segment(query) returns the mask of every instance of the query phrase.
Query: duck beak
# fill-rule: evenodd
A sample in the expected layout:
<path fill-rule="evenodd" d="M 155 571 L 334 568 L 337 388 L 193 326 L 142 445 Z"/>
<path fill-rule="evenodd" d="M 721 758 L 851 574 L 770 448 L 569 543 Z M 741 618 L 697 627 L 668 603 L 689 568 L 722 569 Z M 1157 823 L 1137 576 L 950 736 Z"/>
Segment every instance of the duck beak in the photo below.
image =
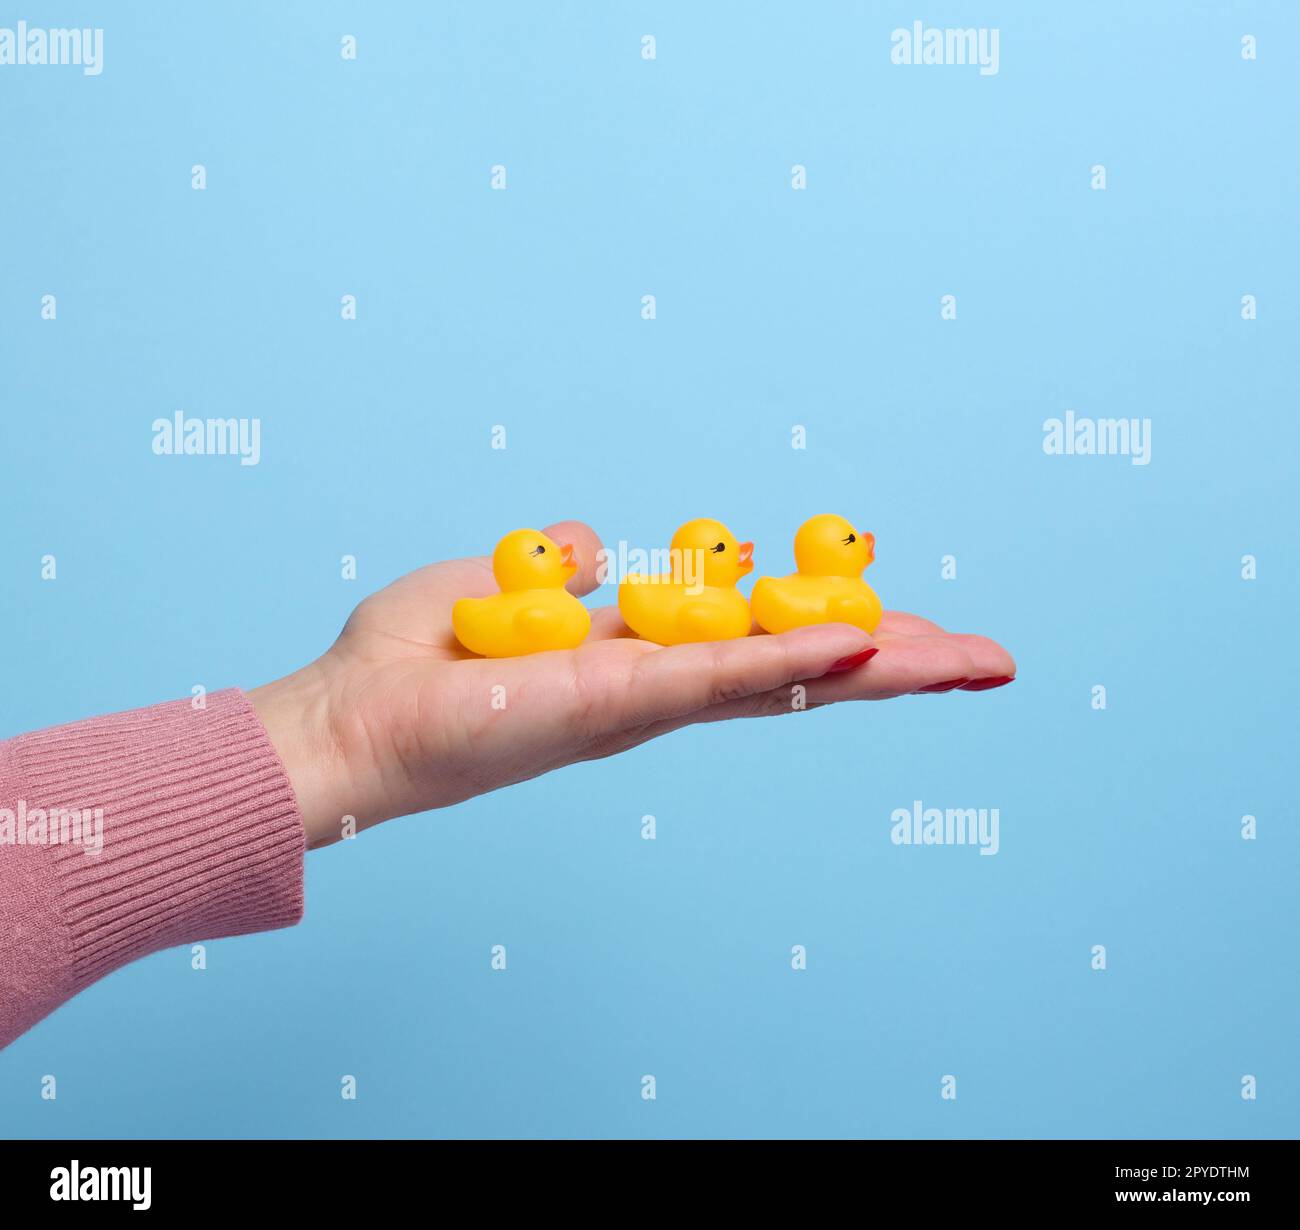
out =
<path fill-rule="evenodd" d="M 746 574 L 753 569 L 753 563 L 752 558 L 754 550 L 754 542 L 745 542 L 738 545 L 738 565 L 742 576 Z"/>
<path fill-rule="evenodd" d="M 862 536 L 867 548 L 867 561 L 868 565 L 874 561 L 875 557 L 875 535 L 869 532 Z"/>
<path fill-rule="evenodd" d="M 565 543 L 560 545 L 562 567 L 566 570 L 566 578 L 574 575 L 578 569 L 578 564 L 572 543 Z"/>

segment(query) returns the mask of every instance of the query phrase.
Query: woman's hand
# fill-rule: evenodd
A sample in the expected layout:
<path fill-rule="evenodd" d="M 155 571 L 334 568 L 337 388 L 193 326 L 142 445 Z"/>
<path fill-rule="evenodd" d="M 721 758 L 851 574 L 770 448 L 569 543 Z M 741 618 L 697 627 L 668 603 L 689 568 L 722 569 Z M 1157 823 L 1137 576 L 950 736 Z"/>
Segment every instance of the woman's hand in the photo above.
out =
<path fill-rule="evenodd" d="M 461 648 L 450 629 L 453 602 L 497 592 L 488 558 L 480 557 L 430 565 L 409 574 L 360 603 L 332 648 L 309 667 L 249 694 L 295 785 L 311 847 L 340 839 L 346 815 L 360 828 L 397 816 L 440 807 L 579 761 L 609 756 L 691 723 L 786 713 L 844 700 L 873 700 L 926 691 L 980 690 L 1011 681 L 1017 668 L 1006 651 L 985 637 L 951 634 L 916 616 L 888 611 L 874 638 L 850 625 L 830 624 L 722 642 L 663 647 L 633 637 L 612 605 L 595 609 L 589 638 L 575 650 L 499 659 L 480 659 Z M 567 587 L 579 596 L 595 589 L 599 539 L 584 523 L 562 522 L 545 530 L 554 539 L 573 543 L 580 568 Z"/>

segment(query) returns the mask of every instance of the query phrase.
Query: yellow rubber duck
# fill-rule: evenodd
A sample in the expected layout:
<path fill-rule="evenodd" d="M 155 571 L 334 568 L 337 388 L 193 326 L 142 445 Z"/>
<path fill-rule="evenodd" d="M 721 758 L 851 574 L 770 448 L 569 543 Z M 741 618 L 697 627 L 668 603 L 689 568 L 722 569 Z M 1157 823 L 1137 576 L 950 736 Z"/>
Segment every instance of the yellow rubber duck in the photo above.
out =
<path fill-rule="evenodd" d="M 549 650 L 574 648 L 582 642 L 590 630 L 590 615 L 581 602 L 564 589 L 565 582 L 576 573 L 578 565 L 571 544 L 558 544 L 538 530 L 520 529 L 507 534 L 496 546 L 492 559 L 493 574 L 502 592 L 486 598 L 462 598 L 452 606 L 452 621 L 455 635 L 465 648 L 488 657 L 518 656 Z"/>
<path fill-rule="evenodd" d="M 670 547 L 671 573 L 629 576 L 619 585 L 618 602 L 621 615 L 629 627 L 644 639 L 664 645 L 738 638 L 749 634 L 753 626 L 747 601 L 735 588 L 737 581 L 752 569 L 753 542 L 738 543 L 731 531 L 719 521 L 705 518 L 688 522 L 675 532 Z"/>
<path fill-rule="evenodd" d="M 879 597 L 860 575 L 873 562 L 875 539 L 871 533 L 861 534 L 845 518 L 827 513 L 808 519 L 795 534 L 794 550 L 797 572 L 784 577 L 762 577 L 756 582 L 750 599 L 754 618 L 765 631 L 776 634 L 805 625 L 833 622 L 849 623 L 873 634 L 884 615 Z"/>

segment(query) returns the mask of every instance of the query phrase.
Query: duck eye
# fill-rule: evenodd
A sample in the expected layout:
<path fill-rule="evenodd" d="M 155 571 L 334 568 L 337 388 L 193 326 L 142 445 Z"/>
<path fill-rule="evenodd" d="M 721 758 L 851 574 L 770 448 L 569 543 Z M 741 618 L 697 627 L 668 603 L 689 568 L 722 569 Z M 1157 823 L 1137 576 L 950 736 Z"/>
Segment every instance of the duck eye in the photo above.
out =
<path fill-rule="evenodd" d="M 711 553 L 717 554 L 725 551 L 725 544 L 722 542 L 718 542 L 715 546 L 710 549 Z"/>
<path fill-rule="evenodd" d="M 537 556 L 545 553 L 545 547 L 539 544 L 534 550 L 529 553 L 532 556 Z"/>
<path fill-rule="evenodd" d="M 856 536 L 854 533 L 850 533 L 843 541 L 844 545 L 850 545 L 856 542 Z"/>

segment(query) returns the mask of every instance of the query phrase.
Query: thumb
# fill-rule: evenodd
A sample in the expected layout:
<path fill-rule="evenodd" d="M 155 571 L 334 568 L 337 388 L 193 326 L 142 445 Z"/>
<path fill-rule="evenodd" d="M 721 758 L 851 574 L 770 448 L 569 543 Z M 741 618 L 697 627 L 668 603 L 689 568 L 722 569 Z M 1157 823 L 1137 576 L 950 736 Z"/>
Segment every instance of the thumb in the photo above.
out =
<path fill-rule="evenodd" d="M 578 570 L 565 586 L 570 592 L 580 597 L 591 592 L 597 587 L 598 557 L 603 550 L 601 540 L 594 530 L 584 522 L 573 520 L 564 520 L 546 527 L 543 532 L 558 544 L 570 544 L 573 548 Z"/>

